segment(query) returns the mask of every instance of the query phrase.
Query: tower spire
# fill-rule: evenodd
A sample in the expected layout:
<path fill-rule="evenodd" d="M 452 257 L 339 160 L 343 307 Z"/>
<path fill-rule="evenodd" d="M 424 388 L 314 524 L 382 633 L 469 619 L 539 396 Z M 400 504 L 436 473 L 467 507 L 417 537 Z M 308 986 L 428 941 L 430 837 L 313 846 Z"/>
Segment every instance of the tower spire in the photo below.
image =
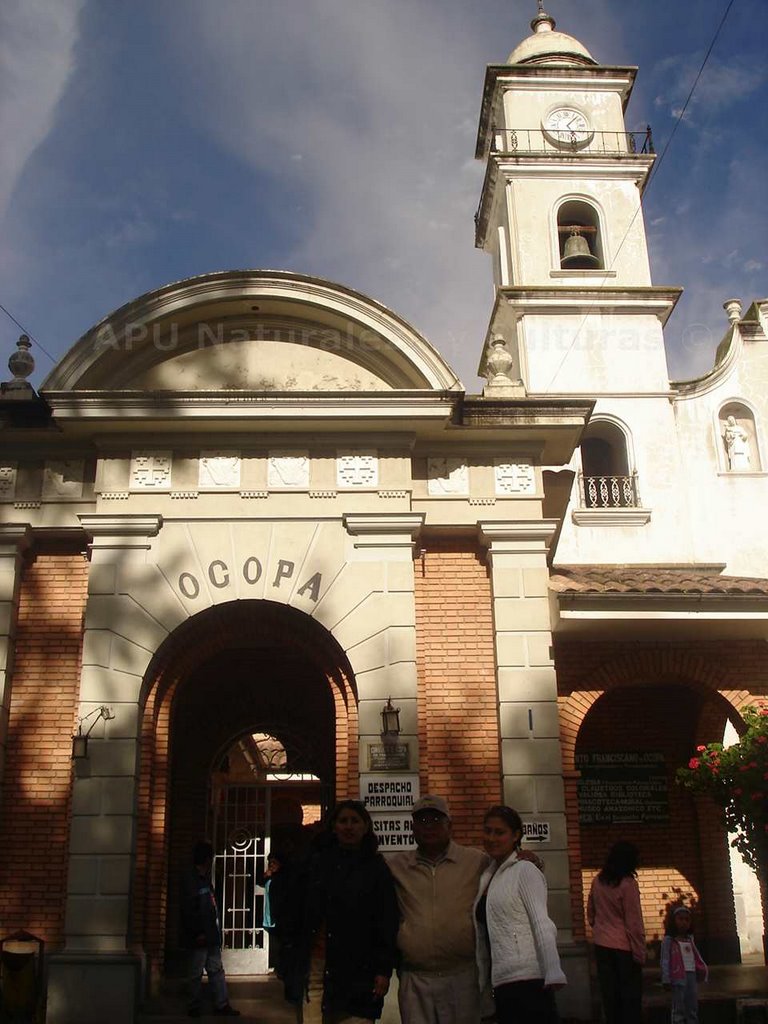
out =
<path fill-rule="evenodd" d="M 531 27 L 534 33 L 552 31 L 555 29 L 556 23 L 553 17 L 544 11 L 543 0 L 537 0 L 537 4 L 538 10 L 537 14 L 531 22 Z"/>

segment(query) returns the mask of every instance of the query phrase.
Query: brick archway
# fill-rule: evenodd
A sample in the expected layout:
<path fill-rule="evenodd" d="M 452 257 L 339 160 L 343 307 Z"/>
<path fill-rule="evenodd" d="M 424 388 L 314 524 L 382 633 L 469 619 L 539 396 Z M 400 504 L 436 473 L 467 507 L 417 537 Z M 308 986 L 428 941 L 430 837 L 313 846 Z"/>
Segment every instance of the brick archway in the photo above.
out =
<path fill-rule="evenodd" d="M 577 937 L 587 937 L 583 901 L 594 873 L 598 870 L 609 845 L 619 837 L 634 840 L 641 850 L 641 887 L 647 934 L 651 941 L 661 938 L 665 908 L 678 898 L 700 904 L 697 928 L 714 962 L 729 962 L 739 958 L 727 836 L 718 811 L 704 798 L 694 798 L 674 785 L 674 768 L 685 763 L 695 745 L 720 738 L 727 719 L 740 728 L 740 710 L 765 689 L 768 659 L 760 646 L 748 640 L 728 644 L 577 642 L 560 640 L 556 647 L 561 737 L 572 874 L 571 899 Z M 581 823 L 575 756 L 579 744 L 592 751 L 653 750 L 662 752 L 669 776 L 670 817 L 667 825 L 627 824 L 594 825 Z"/>
<path fill-rule="evenodd" d="M 564 772 L 573 772 L 575 748 L 580 729 L 588 713 L 599 699 L 617 687 L 672 684 L 685 686 L 723 701 L 722 712 L 737 724 L 739 720 L 739 709 L 755 698 L 748 689 L 730 687 L 728 666 L 718 659 L 706 658 L 694 651 L 678 648 L 672 645 L 643 649 L 637 644 L 631 652 L 607 658 L 588 670 L 578 679 L 566 682 L 561 680 L 561 671 L 558 667 L 560 733 Z"/>
<path fill-rule="evenodd" d="M 254 600 L 217 605 L 189 619 L 170 635 L 151 661 L 144 679 L 140 709 L 141 718 L 137 808 L 137 833 L 131 927 L 134 947 L 146 957 L 149 982 L 155 986 L 163 969 L 169 896 L 168 884 L 171 844 L 170 804 L 174 737 L 174 709 L 189 680 L 202 665 L 231 652 L 285 651 L 312 667 L 313 678 L 324 686 L 332 711 L 335 739 L 332 769 L 337 799 L 356 794 L 358 773 L 358 732 L 356 687 L 349 662 L 334 638 L 319 624 L 300 611 L 268 601 Z M 211 715 L 216 714 L 216 692 L 211 693 Z"/>

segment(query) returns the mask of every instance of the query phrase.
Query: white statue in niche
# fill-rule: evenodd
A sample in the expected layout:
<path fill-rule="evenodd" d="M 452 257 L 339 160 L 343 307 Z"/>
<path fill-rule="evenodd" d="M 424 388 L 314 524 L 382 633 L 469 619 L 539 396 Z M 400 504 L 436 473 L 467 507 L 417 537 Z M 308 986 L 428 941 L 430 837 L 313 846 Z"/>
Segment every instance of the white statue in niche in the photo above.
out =
<path fill-rule="evenodd" d="M 746 471 L 750 469 L 750 459 L 749 436 L 747 432 L 737 421 L 734 415 L 727 415 L 723 436 L 728 462 L 728 468 L 732 471 Z"/>

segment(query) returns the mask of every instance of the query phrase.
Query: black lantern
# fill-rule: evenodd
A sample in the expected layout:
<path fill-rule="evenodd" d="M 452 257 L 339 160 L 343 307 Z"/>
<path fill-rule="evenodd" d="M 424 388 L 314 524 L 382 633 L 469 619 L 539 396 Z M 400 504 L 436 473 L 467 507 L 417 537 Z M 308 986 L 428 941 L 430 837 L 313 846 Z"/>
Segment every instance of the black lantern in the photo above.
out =
<path fill-rule="evenodd" d="M 382 722 L 382 734 L 385 736 L 398 736 L 400 732 L 400 721 L 399 717 L 400 709 L 393 706 L 390 697 L 381 712 Z"/>
<path fill-rule="evenodd" d="M 88 758 L 88 738 L 93 728 L 100 719 L 110 720 L 115 717 L 114 712 L 106 706 L 100 706 L 78 721 L 78 732 L 72 736 L 72 760 L 83 760 Z M 83 723 L 93 718 L 92 723 L 84 733 L 83 731 Z"/>

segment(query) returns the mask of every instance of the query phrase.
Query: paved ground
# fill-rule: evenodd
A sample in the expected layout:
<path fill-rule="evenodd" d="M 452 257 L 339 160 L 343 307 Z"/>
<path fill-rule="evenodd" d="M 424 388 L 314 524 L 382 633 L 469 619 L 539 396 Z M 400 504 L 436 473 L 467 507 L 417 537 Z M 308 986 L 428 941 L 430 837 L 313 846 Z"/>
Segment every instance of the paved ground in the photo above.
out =
<path fill-rule="evenodd" d="M 768 966 L 752 963 L 712 967 L 710 982 L 700 989 L 701 1006 L 700 1024 L 743 1024 L 737 1017 L 737 999 L 768 1000 Z M 281 984 L 274 976 L 230 979 L 231 1003 L 242 1011 L 241 1024 L 295 1024 L 295 1016 L 291 1007 L 284 1002 Z M 169 983 L 167 991 L 147 1005 L 137 1019 L 137 1024 L 185 1024 L 190 1019 L 186 1016 L 182 989 L 179 983 Z M 660 986 L 658 969 L 650 969 L 644 973 L 644 1019 L 647 1024 L 669 1024 L 669 998 Z M 744 1024 L 768 1024 L 768 1007 L 754 1007 L 742 1019 Z M 395 1005 L 387 1006 L 382 1024 L 399 1022 Z M 216 1020 L 221 1019 L 211 1015 L 200 1019 Z"/>

